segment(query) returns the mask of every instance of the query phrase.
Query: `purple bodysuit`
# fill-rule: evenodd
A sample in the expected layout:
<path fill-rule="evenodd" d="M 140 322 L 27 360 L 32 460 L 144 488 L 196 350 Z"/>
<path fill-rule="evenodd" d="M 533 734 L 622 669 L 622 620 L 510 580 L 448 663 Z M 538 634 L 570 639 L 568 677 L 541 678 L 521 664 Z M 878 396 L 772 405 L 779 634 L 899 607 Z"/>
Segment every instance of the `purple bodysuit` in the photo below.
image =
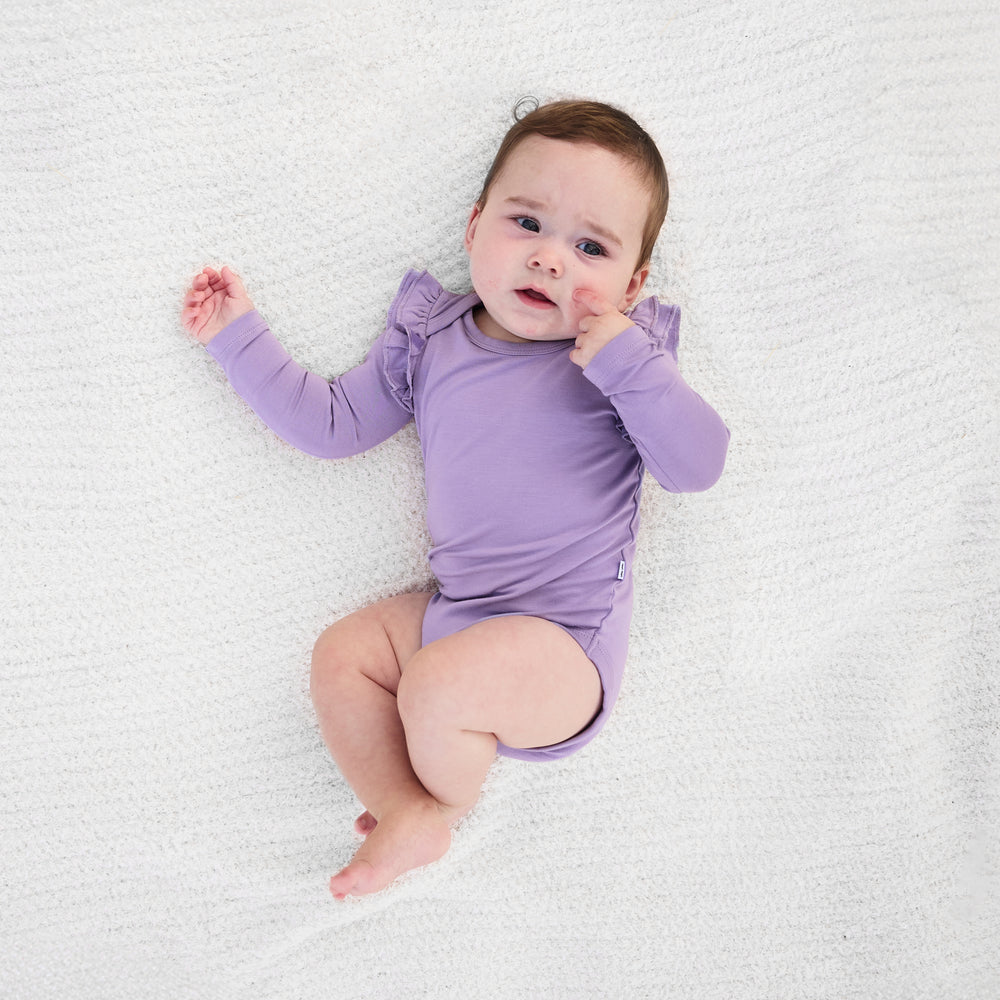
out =
<path fill-rule="evenodd" d="M 569 360 L 573 340 L 513 343 L 488 337 L 472 322 L 479 296 L 448 293 L 427 272 L 408 271 L 390 310 L 386 329 L 360 366 L 329 382 L 304 370 L 288 356 L 259 314 L 252 311 L 226 327 L 207 346 L 235 388 L 262 420 L 286 441 L 312 455 L 328 458 L 352 456 L 386 439 L 414 419 L 424 457 L 431 567 L 440 587 L 425 611 L 424 645 L 487 618 L 516 614 L 546 618 L 573 635 L 597 668 L 603 684 L 603 707 L 589 726 L 568 741 L 532 750 L 498 746 L 500 754 L 527 760 L 557 759 L 582 747 L 601 730 L 618 696 L 625 661 L 632 602 L 632 568 L 644 468 L 669 492 L 705 491 L 721 476 L 730 434 L 719 416 L 680 376 L 676 362 L 679 310 L 648 297 L 632 309 L 634 325 L 605 346 L 583 370 Z"/>

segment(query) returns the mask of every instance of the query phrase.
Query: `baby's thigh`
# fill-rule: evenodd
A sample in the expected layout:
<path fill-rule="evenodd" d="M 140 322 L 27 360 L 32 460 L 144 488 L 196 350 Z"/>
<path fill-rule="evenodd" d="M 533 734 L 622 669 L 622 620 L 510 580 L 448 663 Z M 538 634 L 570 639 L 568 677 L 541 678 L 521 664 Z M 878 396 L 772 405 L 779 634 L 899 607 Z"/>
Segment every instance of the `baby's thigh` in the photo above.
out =
<path fill-rule="evenodd" d="M 349 615 L 330 626 L 317 638 L 312 657 L 312 674 L 314 683 L 343 672 L 360 672 L 395 695 L 403 666 L 421 647 L 423 617 L 432 593 L 409 593 L 386 599 Z"/>
<path fill-rule="evenodd" d="M 459 707 L 461 727 L 492 734 L 509 747 L 526 748 L 551 745 L 570 738 L 590 723 L 602 705 L 602 685 L 597 669 L 576 640 L 562 628 L 542 618 L 512 615 L 485 620 L 427 645 L 404 665 L 407 683 L 418 680 L 430 703 L 442 700 Z"/>

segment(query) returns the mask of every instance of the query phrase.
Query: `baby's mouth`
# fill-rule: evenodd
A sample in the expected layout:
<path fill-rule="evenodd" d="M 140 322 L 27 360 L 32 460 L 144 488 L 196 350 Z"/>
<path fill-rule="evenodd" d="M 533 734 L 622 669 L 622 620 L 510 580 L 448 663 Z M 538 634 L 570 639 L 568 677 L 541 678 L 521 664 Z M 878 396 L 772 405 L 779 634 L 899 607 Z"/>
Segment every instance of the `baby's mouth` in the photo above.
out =
<path fill-rule="evenodd" d="M 556 305 L 550 299 L 541 292 L 533 288 L 528 288 L 517 289 L 517 295 L 524 301 L 531 305 L 544 307 Z"/>

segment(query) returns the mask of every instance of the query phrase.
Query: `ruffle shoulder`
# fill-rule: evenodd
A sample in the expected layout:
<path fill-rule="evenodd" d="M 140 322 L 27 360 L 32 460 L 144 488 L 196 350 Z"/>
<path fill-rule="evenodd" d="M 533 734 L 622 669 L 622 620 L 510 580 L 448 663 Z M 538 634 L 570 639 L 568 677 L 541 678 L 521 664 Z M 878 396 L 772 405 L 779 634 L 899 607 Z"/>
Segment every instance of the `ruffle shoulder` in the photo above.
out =
<path fill-rule="evenodd" d="M 460 296 L 447 291 L 428 272 L 411 269 L 406 272 L 389 310 L 383 345 L 383 365 L 387 382 L 394 396 L 408 411 L 413 412 L 413 377 L 417 364 L 425 349 L 428 338 L 447 327 L 478 302 L 476 295 Z"/>
<path fill-rule="evenodd" d="M 678 306 L 665 303 L 652 296 L 637 303 L 628 314 L 633 323 L 645 332 L 657 346 L 671 355 L 676 363 L 679 338 L 680 310 Z"/>

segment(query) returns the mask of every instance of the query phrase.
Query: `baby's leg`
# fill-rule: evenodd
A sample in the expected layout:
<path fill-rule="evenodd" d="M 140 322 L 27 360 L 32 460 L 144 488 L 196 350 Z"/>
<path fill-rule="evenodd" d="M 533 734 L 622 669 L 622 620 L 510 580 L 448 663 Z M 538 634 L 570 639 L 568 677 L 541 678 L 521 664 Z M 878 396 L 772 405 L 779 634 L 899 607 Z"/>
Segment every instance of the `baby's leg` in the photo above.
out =
<path fill-rule="evenodd" d="M 601 706 L 602 690 L 599 674 L 577 642 L 558 626 L 534 617 L 507 616 L 478 624 L 428 646 L 406 661 L 396 703 L 402 715 L 410 760 L 421 783 L 443 803 L 464 814 L 478 796 L 483 774 L 496 752 L 497 734 L 508 747 L 539 747 L 561 742 L 579 732 L 591 721 Z M 363 813 L 355 822 L 355 832 L 367 837 L 378 825 L 370 812 Z"/>
<path fill-rule="evenodd" d="M 368 810 L 355 827 L 369 837 L 348 866 L 331 880 L 331 890 L 337 898 L 377 891 L 407 870 L 427 864 L 445 854 L 450 843 L 450 824 L 473 807 L 496 752 L 497 738 L 514 747 L 544 746 L 567 739 L 586 726 L 601 706 L 600 676 L 577 643 L 559 627 L 541 619 L 513 616 L 485 621 L 420 649 L 420 627 L 429 594 L 396 597 L 343 620 L 319 637 L 314 655 L 312 689 L 324 737 L 340 768 Z"/>
<path fill-rule="evenodd" d="M 487 620 L 425 646 L 406 662 L 398 688 L 398 706 L 405 730 L 409 759 L 422 784 L 438 801 L 456 811 L 465 812 L 475 803 L 498 740 L 511 747 L 530 748 L 560 743 L 582 730 L 597 715 L 603 698 L 600 676 L 577 642 L 561 628 L 539 617 L 509 616 Z"/>
<path fill-rule="evenodd" d="M 388 600 L 343 619 L 321 635 L 314 648 L 311 688 L 323 737 L 342 773 L 367 808 L 369 838 L 349 865 L 331 880 L 331 890 L 337 898 L 377 891 L 407 870 L 427 864 L 444 854 L 450 843 L 450 823 L 458 816 L 440 804 L 425 790 L 411 768 L 395 696 L 403 664 L 420 648 L 422 619 L 430 594 L 411 594 Z"/>

